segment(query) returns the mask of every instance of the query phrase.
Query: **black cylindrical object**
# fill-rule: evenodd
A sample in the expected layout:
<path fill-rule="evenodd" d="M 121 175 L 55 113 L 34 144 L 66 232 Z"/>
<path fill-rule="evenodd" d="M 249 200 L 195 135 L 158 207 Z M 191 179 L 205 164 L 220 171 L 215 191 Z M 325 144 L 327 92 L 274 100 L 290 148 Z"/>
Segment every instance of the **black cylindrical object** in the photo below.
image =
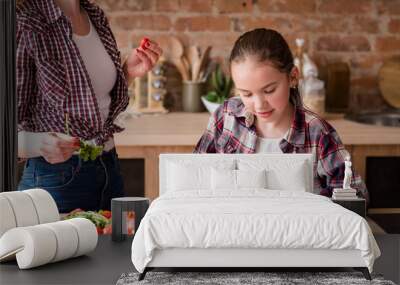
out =
<path fill-rule="evenodd" d="M 138 229 L 140 222 L 144 216 L 149 206 L 150 202 L 148 198 L 140 197 L 123 197 L 119 198 L 113 198 L 111 202 L 112 220 L 112 241 L 123 241 L 130 234 L 127 223 L 128 223 L 128 218 L 134 211 L 135 223 L 135 227 L 134 232 Z"/>

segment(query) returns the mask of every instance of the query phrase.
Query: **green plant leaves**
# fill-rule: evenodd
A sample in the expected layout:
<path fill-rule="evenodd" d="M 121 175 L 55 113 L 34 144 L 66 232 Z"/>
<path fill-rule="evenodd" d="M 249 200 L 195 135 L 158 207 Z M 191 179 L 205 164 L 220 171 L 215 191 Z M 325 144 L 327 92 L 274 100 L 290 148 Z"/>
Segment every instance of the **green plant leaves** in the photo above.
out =
<path fill-rule="evenodd" d="M 101 155 L 103 150 L 103 146 L 101 146 L 93 145 L 81 140 L 80 143 L 79 155 L 85 162 L 89 160 L 89 159 L 93 161 L 94 160 L 100 155 Z"/>
<path fill-rule="evenodd" d="M 209 91 L 206 96 L 206 99 L 211 102 L 217 102 L 218 100 L 218 95 L 216 91 Z"/>
<path fill-rule="evenodd" d="M 212 72 L 211 77 L 211 81 L 213 90 L 208 92 L 206 96 L 206 99 L 211 102 L 219 103 L 223 103 L 230 95 L 233 86 L 233 82 L 231 78 L 223 73 L 223 72 L 219 65 L 218 65 L 216 69 Z"/>

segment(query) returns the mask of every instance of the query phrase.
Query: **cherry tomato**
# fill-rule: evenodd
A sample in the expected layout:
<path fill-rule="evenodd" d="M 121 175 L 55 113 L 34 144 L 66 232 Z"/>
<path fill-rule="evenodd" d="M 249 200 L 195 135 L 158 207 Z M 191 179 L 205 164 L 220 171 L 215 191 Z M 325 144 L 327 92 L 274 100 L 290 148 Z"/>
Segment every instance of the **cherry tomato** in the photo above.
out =
<path fill-rule="evenodd" d="M 148 49 L 147 48 L 147 44 L 150 40 L 146 37 L 142 39 L 140 45 L 140 47 L 144 50 Z"/>

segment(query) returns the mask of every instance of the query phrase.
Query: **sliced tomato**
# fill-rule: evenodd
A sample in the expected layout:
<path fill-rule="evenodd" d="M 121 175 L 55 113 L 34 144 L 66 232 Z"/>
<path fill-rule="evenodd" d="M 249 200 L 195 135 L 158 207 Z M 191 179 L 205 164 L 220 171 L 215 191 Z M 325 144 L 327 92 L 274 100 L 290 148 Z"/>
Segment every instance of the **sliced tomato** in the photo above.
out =
<path fill-rule="evenodd" d="M 97 231 L 97 232 L 99 235 L 103 234 L 103 228 L 99 227 L 96 227 Z"/>
<path fill-rule="evenodd" d="M 107 224 L 104 228 L 103 230 L 103 234 L 111 234 L 112 232 L 112 226 L 111 224 Z"/>
<path fill-rule="evenodd" d="M 104 216 L 105 218 L 110 219 L 112 215 L 111 211 L 107 210 L 100 210 L 99 213 L 100 214 Z"/>

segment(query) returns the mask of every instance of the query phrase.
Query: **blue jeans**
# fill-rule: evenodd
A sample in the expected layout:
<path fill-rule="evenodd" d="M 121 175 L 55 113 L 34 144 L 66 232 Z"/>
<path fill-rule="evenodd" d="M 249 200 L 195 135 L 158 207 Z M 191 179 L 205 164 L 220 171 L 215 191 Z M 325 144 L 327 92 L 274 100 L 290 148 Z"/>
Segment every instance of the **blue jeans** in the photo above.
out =
<path fill-rule="evenodd" d="M 120 197 L 124 196 L 123 187 L 123 180 L 120 171 L 120 167 L 117 154 L 115 148 L 107 152 L 105 152 L 95 160 L 85 162 L 80 159 L 78 155 L 74 155 L 68 160 L 62 163 L 54 164 L 48 163 L 43 157 L 31 158 L 26 162 L 21 180 L 17 190 L 24 190 L 32 188 L 41 188 L 47 190 L 54 199 L 59 209 L 60 213 L 66 213 L 77 208 L 88 210 L 110 209 L 111 205 L 111 199 L 115 197 Z"/>

